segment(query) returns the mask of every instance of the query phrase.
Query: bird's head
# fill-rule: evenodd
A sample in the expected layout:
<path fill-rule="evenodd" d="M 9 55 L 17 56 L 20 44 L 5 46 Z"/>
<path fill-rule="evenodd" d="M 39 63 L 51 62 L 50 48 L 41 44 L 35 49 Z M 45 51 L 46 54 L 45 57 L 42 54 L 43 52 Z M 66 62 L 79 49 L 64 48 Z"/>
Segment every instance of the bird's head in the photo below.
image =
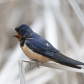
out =
<path fill-rule="evenodd" d="M 15 31 L 18 33 L 13 36 L 15 37 L 19 40 L 23 39 L 21 38 L 26 38 L 30 36 L 33 32 L 31 28 L 27 25 L 25 24 L 23 24 L 15 28 Z"/>

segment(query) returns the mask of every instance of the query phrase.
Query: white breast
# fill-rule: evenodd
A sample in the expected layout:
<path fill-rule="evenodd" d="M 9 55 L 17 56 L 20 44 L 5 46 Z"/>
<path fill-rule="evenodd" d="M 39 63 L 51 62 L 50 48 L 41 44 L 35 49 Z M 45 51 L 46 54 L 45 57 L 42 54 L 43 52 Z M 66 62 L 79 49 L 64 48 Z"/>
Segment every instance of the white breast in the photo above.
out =
<path fill-rule="evenodd" d="M 24 45 L 25 46 L 21 47 L 26 56 L 33 60 L 41 61 L 42 62 L 46 62 L 50 61 L 50 59 L 41 55 L 36 53 L 31 50 L 24 44 Z"/>

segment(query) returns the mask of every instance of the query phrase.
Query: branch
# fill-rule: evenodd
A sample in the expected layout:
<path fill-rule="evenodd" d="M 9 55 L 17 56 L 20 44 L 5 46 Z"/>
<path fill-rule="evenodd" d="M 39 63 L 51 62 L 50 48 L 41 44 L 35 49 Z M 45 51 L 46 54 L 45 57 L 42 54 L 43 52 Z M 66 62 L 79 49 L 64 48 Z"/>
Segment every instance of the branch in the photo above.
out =
<path fill-rule="evenodd" d="M 40 66 L 43 66 L 56 69 L 64 70 L 77 72 L 84 73 L 84 69 L 77 69 L 69 67 L 62 65 L 61 65 L 57 63 L 46 63 L 38 62 L 39 67 Z M 34 61 L 24 60 L 22 61 L 24 62 L 28 62 L 29 63 L 36 64 L 38 63 Z"/>

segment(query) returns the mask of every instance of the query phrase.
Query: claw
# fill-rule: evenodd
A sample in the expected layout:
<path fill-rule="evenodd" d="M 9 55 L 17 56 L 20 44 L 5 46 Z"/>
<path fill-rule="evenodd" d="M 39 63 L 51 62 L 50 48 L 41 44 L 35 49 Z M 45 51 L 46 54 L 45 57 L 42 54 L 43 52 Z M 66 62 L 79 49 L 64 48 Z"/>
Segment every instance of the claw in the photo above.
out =
<path fill-rule="evenodd" d="M 37 67 L 40 68 L 38 64 L 38 61 L 36 59 L 37 65 Z"/>
<path fill-rule="evenodd" d="M 37 67 L 40 68 L 38 64 L 38 61 L 36 59 L 32 60 L 37 62 Z"/>
<path fill-rule="evenodd" d="M 38 64 L 37 67 L 38 68 L 40 68 Z"/>

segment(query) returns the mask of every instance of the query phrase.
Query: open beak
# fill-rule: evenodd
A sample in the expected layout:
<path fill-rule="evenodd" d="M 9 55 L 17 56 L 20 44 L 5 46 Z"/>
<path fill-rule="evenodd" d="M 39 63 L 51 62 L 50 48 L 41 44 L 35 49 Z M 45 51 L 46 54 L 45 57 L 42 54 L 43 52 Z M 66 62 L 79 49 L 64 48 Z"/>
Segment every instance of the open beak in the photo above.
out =
<path fill-rule="evenodd" d="M 13 28 L 17 33 L 11 37 L 16 37 L 19 41 L 23 38 L 22 35 L 21 36 L 18 32 L 18 28 L 16 27 L 17 28 Z"/>
<path fill-rule="evenodd" d="M 18 33 L 12 36 L 13 37 L 17 37 L 18 35 Z"/>
<path fill-rule="evenodd" d="M 15 35 L 14 35 L 11 37 L 15 37 Z"/>
<path fill-rule="evenodd" d="M 11 28 L 14 29 L 17 33 L 18 28 L 17 27 L 15 28 Z M 12 36 L 13 37 L 17 37 L 18 33 Z"/>
<path fill-rule="evenodd" d="M 18 33 L 12 36 L 13 37 L 17 37 L 19 34 Z"/>

